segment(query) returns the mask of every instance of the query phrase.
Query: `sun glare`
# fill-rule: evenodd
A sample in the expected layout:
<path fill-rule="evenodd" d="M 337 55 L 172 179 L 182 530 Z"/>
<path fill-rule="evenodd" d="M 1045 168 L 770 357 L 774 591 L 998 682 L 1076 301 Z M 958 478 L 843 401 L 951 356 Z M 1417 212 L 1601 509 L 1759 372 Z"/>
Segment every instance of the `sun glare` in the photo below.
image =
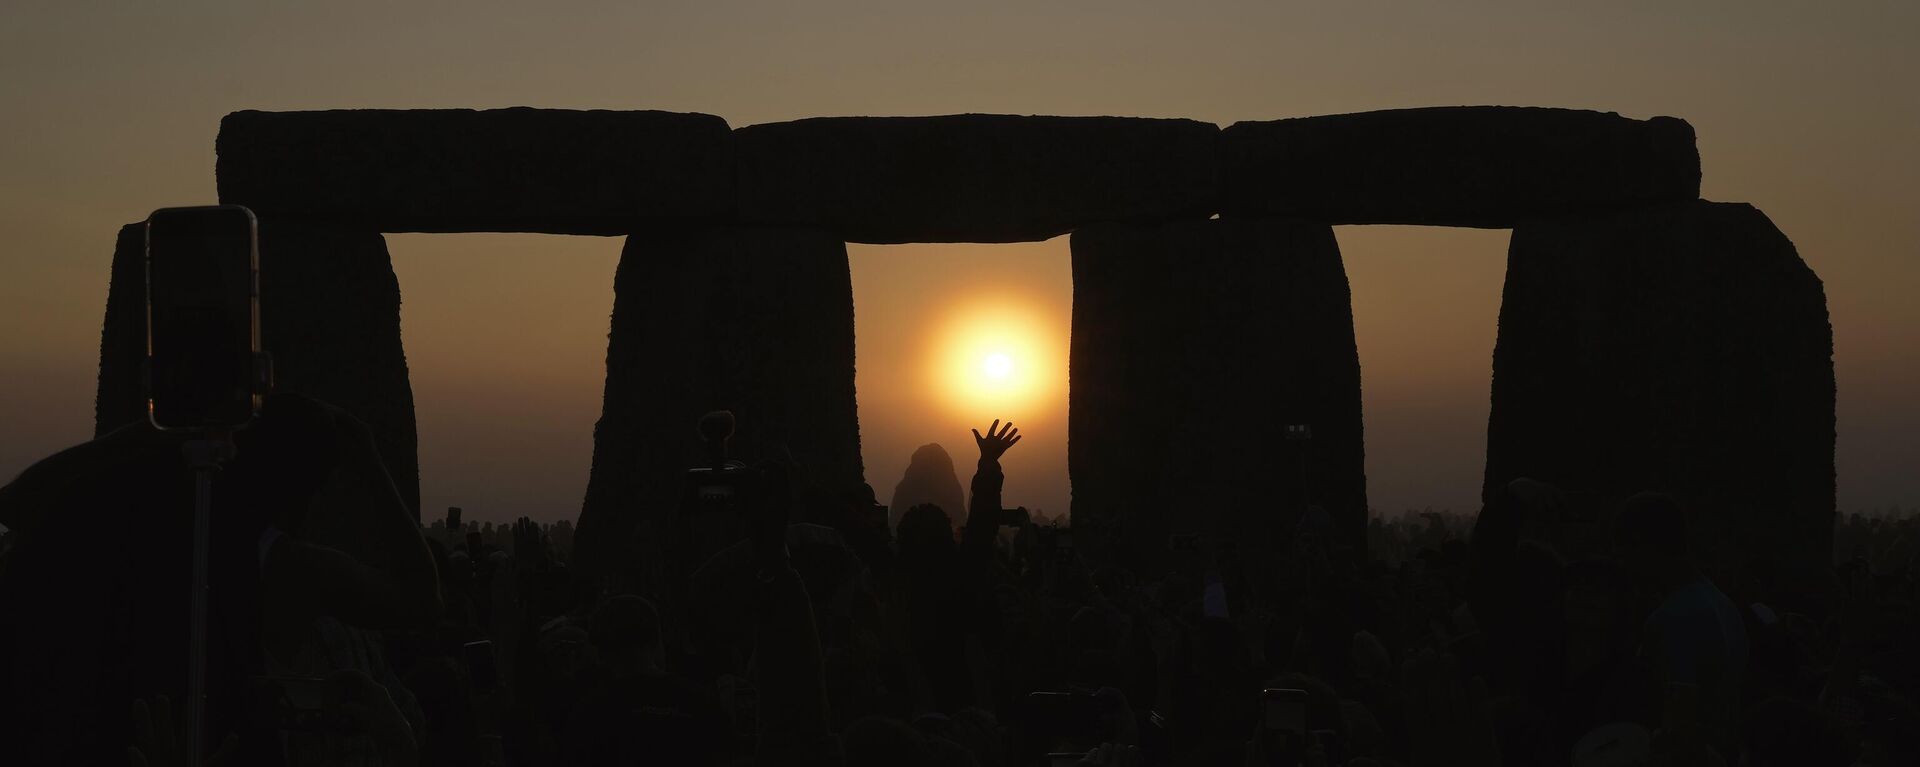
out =
<path fill-rule="evenodd" d="M 988 376 L 999 379 L 1005 379 L 1012 373 L 1013 365 L 1011 358 L 1004 354 L 997 353 L 988 355 L 983 362 L 984 371 Z"/>
<path fill-rule="evenodd" d="M 1013 301 L 964 304 L 949 313 L 930 349 L 935 350 L 928 371 L 934 390 L 941 392 L 948 405 L 965 414 L 989 412 L 1014 416 L 1035 405 L 1060 385 L 1059 376 L 1050 372 L 1062 367 L 1061 332 L 1032 308 Z"/>

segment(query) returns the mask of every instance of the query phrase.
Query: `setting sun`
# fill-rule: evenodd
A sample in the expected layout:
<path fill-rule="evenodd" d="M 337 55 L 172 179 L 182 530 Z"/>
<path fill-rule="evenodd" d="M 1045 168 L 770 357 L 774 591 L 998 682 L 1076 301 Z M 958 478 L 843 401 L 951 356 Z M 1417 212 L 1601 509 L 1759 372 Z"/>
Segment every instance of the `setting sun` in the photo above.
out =
<path fill-rule="evenodd" d="M 1034 308 L 1010 299 L 963 304 L 950 312 L 930 348 L 934 353 L 927 370 L 933 386 L 952 409 L 965 413 L 993 412 L 1015 415 L 1039 404 L 1062 383 L 1055 369 L 1064 367 L 1060 337 L 1065 334 Z"/>
<path fill-rule="evenodd" d="M 987 356 L 983 362 L 983 369 L 988 376 L 999 379 L 1006 379 L 1013 372 L 1013 362 L 1007 355 L 997 353 Z"/>

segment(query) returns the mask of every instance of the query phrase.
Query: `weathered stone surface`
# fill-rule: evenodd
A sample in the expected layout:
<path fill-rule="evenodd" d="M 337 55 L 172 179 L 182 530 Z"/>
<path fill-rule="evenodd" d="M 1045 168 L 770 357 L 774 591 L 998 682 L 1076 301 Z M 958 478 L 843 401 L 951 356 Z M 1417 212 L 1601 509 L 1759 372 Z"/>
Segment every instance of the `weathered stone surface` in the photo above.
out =
<path fill-rule="evenodd" d="M 259 223 L 262 345 L 272 355 L 276 390 L 298 392 L 341 407 L 369 424 L 382 458 L 410 509 L 419 513 L 417 441 L 412 396 L 400 335 L 398 287 L 382 236 L 374 232 L 346 230 L 263 216 Z M 144 228 L 137 224 L 122 228 L 117 248 L 103 334 L 96 408 L 96 435 L 146 417 L 141 362 L 145 355 Z"/>
<path fill-rule="evenodd" d="M 593 468 L 576 538 L 576 560 L 603 573 L 639 562 L 652 567 L 671 544 L 665 523 L 683 493 L 685 471 L 703 461 L 696 423 L 703 412 L 732 409 L 738 422 L 731 445 L 734 456 L 752 462 L 789 451 L 807 485 L 800 491 L 804 502 L 823 504 L 854 495 L 863 483 L 854 388 L 854 331 L 851 281 L 844 243 L 818 231 L 750 228 L 659 228 L 629 236 L 617 271 L 603 415 L 596 426 Z M 832 509 L 799 509 L 796 522 L 831 518 Z M 662 573 L 637 573 L 644 582 Z"/>
<path fill-rule="evenodd" d="M 1097 117 L 1048 117 L 969 114 L 934 117 L 857 117 L 819 118 L 746 127 L 735 131 L 740 173 L 739 214 L 745 222 L 819 226 L 855 243 L 1042 241 L 1092 222 L 1157 220 L 1214 212 L 1216 126 L 1188 120 Z"/>
<path fill-rule="evenodd" d="M 1154 562 L 1165 555 L 1169 534 L 1197 533 L 1237 544 L 1249 560 L 1278 546 L 1291 532 L 1305 502 L 1327 508 L 1342 544 L 1363 549 L 1366 507 L 1359 370 L 1346 277 L 1332 230 L 1326 225 L 1277 220 L 1235 220 L 1149 225 L 1101 225 L 1078 230 L 1072 240 L 1075 295 L 1070 367 L 1069 465 L 1073 484 L 1073 525 L 1113 544 L 1121 561 Z M 1287 424 L 1310 424 L 1312 440 L 1289 443 L 1283 435 Z"/>
<path fill-rule="evenodd" d="M 730 133 L 724 119 L 710 115 L 644 111 L 587 111 L 515 108 L 492 110 L 349 110 L 294 112 L 237 111 L 223 118 L 217 145 L 220 201 L 252 207 L 256 212 L 328 219 L 371 231 L 404 232 L 511 231 L 587 234 L 620 234 L 643 222 L 664 219 L 718 220 L 731 216 L 733 180 Z"/>
<path fill-rule="evenodd" d="M 1610 113 L 1566 109 L 1486 106 L 1407 109 L 1233 124 L 1221 134 L 1222 215 L 1280 214 L 1339 224 L 1410 224 L 1501 228 L 1529 218 L 1574 214 L 1698 198 L 1701 170 L 1691 125 L 1671 116 L 1639 121 Z"/>
<path fill-rule="evenodd" d="M 1831 332 L 1821 282 L 1764 214 L 1748 205 L 1696 201 L 1631 212 L 1527 223 L 1513 232 L 1495 355 L 1485 488 L 1491 491 L 1522 475 L 1556 484 L 1602 513 L 1590 524 L 1603 537 L 1617 501 L 1642 489 L 1672 492 L 1696 508 L 1695 533 L 1707 561 L 1725 571 L 1759 557 L 1784 567 L 1818 571 L 1829 559 L 1834 508 L 1835 384 Z"/>
<path fill-rule="evenodd" d="M 901 517 L 908 509 L 921 504 L 934 504 L 946 511 L 950 519 L 963 522 L 967 514 L 962 488 L 952 458 L 940 444 L 930 443 L 916 449 L 900 481 L 896 484 L 889 508 L 889 526 L 897 529 Z"/>

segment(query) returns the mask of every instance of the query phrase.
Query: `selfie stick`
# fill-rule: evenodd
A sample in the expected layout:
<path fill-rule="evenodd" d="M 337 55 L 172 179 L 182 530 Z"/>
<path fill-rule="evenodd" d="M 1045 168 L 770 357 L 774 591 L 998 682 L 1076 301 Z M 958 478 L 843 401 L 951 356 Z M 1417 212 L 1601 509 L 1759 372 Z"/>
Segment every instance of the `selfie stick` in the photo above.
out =
<path fill-rule="evenodd" d="M 202 438 L 185 441 L 183 451 L 196 476 L 192 585 L 191 590 L 189 674 L 187 696 L 185 765 L 204 765 L 204 715 L 206 691 L 209 537 L 212 478 L 223 462 L 233 457 L 234 447 L 229 432 L 213 430 Z"/>

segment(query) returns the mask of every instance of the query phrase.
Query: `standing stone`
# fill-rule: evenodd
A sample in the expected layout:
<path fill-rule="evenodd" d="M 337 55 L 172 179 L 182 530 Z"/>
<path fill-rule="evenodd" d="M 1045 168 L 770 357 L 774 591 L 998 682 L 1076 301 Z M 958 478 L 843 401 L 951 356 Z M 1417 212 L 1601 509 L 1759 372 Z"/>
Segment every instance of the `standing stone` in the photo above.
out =
<path fill-rule="evenodd" d="M 275 390 L 305 394 L 344 409 L 369 424 L 381 456 L 404 500 L 417 518 L 420 512 L 418 446 L 413 395 L 400 333 L 400 291 L 384 238 L 377 232 L 262 215 L 259 225 L 262 341 L 273 360 Z"/>
<path fill-rule="evenodd" d="M 629 236 L 617 271 L 603 414 L 596 426 L 593 467 L 576 539 L 576 557 L 587 567 L 605 574 L 659 561 L 662 548 L 672 546 L 666 524 L 683 493 L 686 470 L 704 462 L 696 422 L 704 412 L 727 408 L 737 416 L 732 455 L 749 462 L 791 454 L 801 508 L 794 521 L 835 521 L 833 504 L 850 499 L 863 484 L 854 389 L 854 335 L 852 289 L 844 242 L 818 231 L 750 228 L 675 228 L 640 232 Z M 627 573 L 646 581 L 662 577 L 662 573 Z"/>
<path fill-rule="evenodd" d="M 408 507 L 418 515 L 419 493 L 417 446 L 412 394 L 400 338 L 398 285 L 381 234 L 262 216 L 259 225 L 262 344 L 273 358 L 275 390 L 305 394 L 342 408 L 368 423 L 382 458 Z M 147 417 L 142 369 L 146 342 L 145 313 L 144 227 L 139 224 L 122 227 L 116 251 L 103 332 L 96 410 L 96 435 Z"/>
<path fill-rule="evenodd" d="M 111 264 L 109 289 L 103 324 L 96 394 L 94 436 L 98 437 L 127 424 L 147 419 L 143 374 L 146 351 L 145 261 L 145 223 L 123 225 L 119 230 Z"/>
<path fill-rule="evenodd" d="M 1821 282 L 1764 214 L 1748 205 L 1697 201 L 1630 212 L 1524 223 L 1513 232 L 1495 355 L 1485 487 L 1488 494 L 1518 476 L 1555 483 L 1597 509 L 1590 536 L 1603 539 L 1617 501 L 1643 489 L 1673 493 L 1694 509 L 1694 536 L 1705 561 L 1726 575 L 1756 559 L 1801 572 L 1819 571 L 1828 562 L 1835 501 L 1835 387 L 1832 336 Z"/>
<path fill-rule="evenodd" d="M 1069 463 L 1074 492 L 1073 525 L 1090 534 L 1089 546 L 1111 541 L 1121 561 L 1160 562 L 1172 534 L 1195 533 L 1237 542 L 1248 560 L 1277 546 L 1289 536 L 1305 503 L 1327 509 L 1340 544 L 1363 549 L 1366 510 L 1359 373 L 1347 281 L 1332 230 L 1325 225 L 1283 220 L 1223 220 L 1154 225 L 1105 225 L 1081 229 L 1072 236 L 1075 295 L 1070 368 Z M 1311 426 L 1312 440 L 1294 442 L 1283 436 L 1292 423 Z"/>
<path fill-rule="evenodd" d="M 1525 219 L 1697 199 L 1702 171 L 1691 125 L 1671 116 L 1639 121 L 1612 113 L 1531 107 L 1462 106 L 1391 110 L 1234 124 L 1221 133 L 1222 213 L 1301 217 L 1338 224 L 1408 224 L 1505 228 Z"/>

